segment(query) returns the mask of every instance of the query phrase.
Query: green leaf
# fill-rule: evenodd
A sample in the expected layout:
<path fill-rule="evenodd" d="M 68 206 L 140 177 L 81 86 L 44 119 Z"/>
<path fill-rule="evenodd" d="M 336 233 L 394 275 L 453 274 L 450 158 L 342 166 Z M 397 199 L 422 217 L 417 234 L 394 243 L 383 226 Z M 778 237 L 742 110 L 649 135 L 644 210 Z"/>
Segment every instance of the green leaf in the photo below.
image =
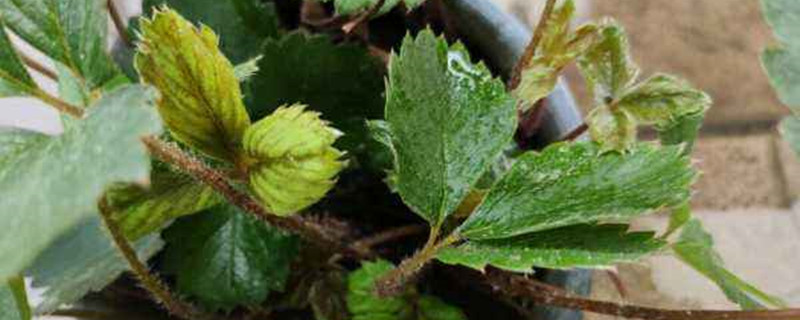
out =
<path fill-rule="evenodd" d="M 140 86 L 126 86 L 104 96 L 89 109 L 85 118 L 66 127 L 62 135 L 55 137 L 46 137 L 15 132 L 8 132 L 3 135 L 14 135 L 13 139 L 25 139 L 24 145 L 16 145 L 11 152 L 0 155 L 0 195 L 0 230 L 4 230 L 0 235 L 0 279 L 16 274 L 29 265 L 39 252 L 44 249 L 57 237 L 92 215 L 96 214 L 96 201 L 106 187 L 115 182 L 146 180 L 150 167 L 150 160 L 140 140 L 142 136 L 161 133 L 161 125 L 157 113 L 152 106 L 155 95 L 153 91 Z M 19 250 L 23 244 L 26 250 Z"/>
<path fill-rule="evenodd" d="M 38 89 L 38 86 L 30 76 L 27 70 L 14 49 L 12 44 L 5 30 L 5 26 L 2 19 L 0 19 L 0 97 L 20 96 L 29 95 Z"/>
<path fill-rule="evenodd" d="M 681 228 L 692 218 L 691 211 L 691 207 L 689 203 L 686 203 L 675 208 L 670 215 L 668 226 L 664 234 L 661 238 L 665 239 L 675 232 Z"/>
<path fill-rule="evenodd" d="M 779 129 L 784 138 L 789 144 L 794 151 L 796 155 L 800 157 L 800 119 L 796 116 L 790 116 L 781 121 Z"/>
<path fill-rule="evenodd" d="M 0 0 L 0 17 L 8 28 L 34 47 L 67 67 L 86 80 L 85 86 L 91 89 L 98 88 L 119 75 L 119 71 L 107 53 L 107 13 L 105 0 Z"/>
<path fill-rule="evenodd" d="M 372 157 L 365 149 L 365 143 L 368 139 L 364 123 L 366 119 L 378 119 L 383 117 L 384 93 L 383 67 L 378 59 L 370 55 L 364 46 L 353 44 L 334 44 L 330 38 L 322 35 L 309 35 L 299 32 L 293 32 L 277 40 L 270 39 L 265 43 L 261 52 L 263 56 L 258 65 L 259 73 L 248 82 L 252 93 L 246 99 L 253 119 L 261 119 L 283 105 L 299 103 L 306 104 L 311 109 L 322 113 L 324 117 L 346 134 L 337 144 L 340 148 L 360 157 Z"/>
<path fill-rule="evenodd" d="M 324 196 L 336 183 L 335 176 L 346 166 L 346 162 L 339 160 L 344 153 L 331 146 L 341 133 L 319 118 L 320 113 L 305 110 L 303 104 L 279 108 L 271 115 L 257 122 L 248 129 L 244 137 L 244 150 L 254 163 L 250 166 L 249 177 L 250 185 L 258 197 L 271 213 L 284 216 L 295 213 L 316 202 Z"/>
<path fill-rule="evenodd" d="M 555 87 L 559 74 L 564 67 L 586 51 L 598 38 L 598 31 L 596 26 L 592 25 L 583 26 L 574 32 L 570 31 L 570 24 L 574 15 L 575 9 L 574 1 L 568 0 L 556 9 L 549 18 L 540 43 L 533 58 L 521 72 L 520 84 L 513 92 L 514 96 L 525 101 L 529 106 L 548 95 Z"/>
<path fill-rule="evenodd" d="M 438 254 L 437 259 L 448 264 L 460 264 L 482 271 L 488 265 L 517 272 L 533 272 L 532 266 L 555 269 L 607 267 L 619 262 L 635 261 L 664 247 L 665 242 L 654 238 L 654 232 L 641 232 L 627 233 L 628 225 L 612 224 L 614 225 L 578 225 L 527 234 L 510 238 L 480 241 L 470 241 L 456 247 L 445 248 Z"/>
<path fill-rule="evenodd" d="M 665 125 L 655 127 L 662 145 L 674 145 L 683 144 L 684 154 L 689 155 L 692 151 L 701 126 L 705 117 L 705 112 L 693 114 L 688 114 L 677 118 L 673 121 Z"/>
<path fill-rule="evenodd" d="M 762 308 L 766 305 L 782 308 L 786 306 L 781 300 L 765 293 L 741 279 L 726 269 L 720 256 L 713 247 L 713 240 L 711 236 L 703 227 L 699 220 L 693 219 L 686 224 L 677 243 L 673 244 L 673 250 L 682 261 L 717 284 L 730 301 L 738 304 L 744 309 L 757 309 Z"/>
<path fill-rule="evenodd" d="M 642 143 L 626 154 L 602 153 L 597 145 L 590 143 L 579 143 L 571 144 L 559 143 L 548 147 L 540 153 L 529 152 L 519 157 L 514 165 L 494 186 L 479 207 L 458 229 L 461 236 L 473 240 L 505 238 L 528 233 L 571 225 L 609 221 L 625 221 L 650 211 L 685 203 L 690 195 L 690 186 L 696 176 L 687 157 L 683 156 L 677 147 L 660 148 Z"/>
<path fill-rule="evenodd" d="M 33 280 L 33 287 L 43 289 L 42 299 L 36 307 L 36 314 L 47 314 L 64 305 L 75 303 L 87 294 L 104 288 L 129 268 L 127 261 L 123 259 L 101 222 L 99 217 L 94 217 L 64 234 L 40 255 L 28 271 Z M 137 241 L 133 244 L 140 259 L 146 261 L 157 253 L 163 246 L 163 241 L 156 235 L 150 235 Z"/>
<path fill-rule="evenodd" d="M 279 36 L 279 22 L 277 10 L 273 1 L 245 0 L 144 0 L 144 12 L 148 13 L 166 5 L 178 12 L 187 19 L 196 24 L 202 24 L 217 32 L 220 36 L 220 49 L 233 63 L 242 63 L 259 54 L 260 47 L 265 39 Z"/>
<path fill-rule="evenodd" d="M 766 70 L 771 82 L 782 102 L 791 107 L 796 114 L 800 114 L 800 39 L 800 34 L 798 27 L 800 23 L 800 6 L 797 1 L 787 0 L 762 0 L 762 5 L 765 18 L 775 33 L 782 46 L 765 50 L 762 56 L 762 62 Z"/>
<path fill-rule="evenodd" d="M 348 277 L 348 284 L 347 305 L 353 320 L 466 320 L 464 314 L 457 308 L 447 304 L 435 297 L 426 295 L 419 296 L 413 289 L 407 290 L 403 295 L 385 298 L 379 298 L 374 293 L 375 282 L 378 278 L 394 268 L 392 264 L 384 260 L 379 260 L 375 262 L 365 262 L 360 269 L 351 273 Z"/>
<path fill-rule="evenodd" d="M 517 124 L 515 101 L 506 93 L 502 82 L 493 78 L 487 68 L 482 64 L 473 65 L 465 49 L 459 43 L 450 49 L 444 39 L 435 37 L 431 30 L 423 30 L 415 38 L 405 37 L 399 55 L 392 55 L 389 73 L 386 108 L 386 118 L 396 156 L 394 172 L 396 176 L 395 187 L 405 203 L 433 225 L 438 225 L 455 210 L 479 178 L 496 160 L 511 140 Z"/>
<path fill-rule="evenodd" d="M 586 53 L 579 58 L 578 64 L 590 90 L 593 94 L 597 103 L 601 105 L 619 98 L 635 81 L 639 72 L 638 68 L 631 59 L 629 46 L 623 27 L 613 21 L 606 21 L 600 28 L 600 39 L 593 43 Z"/>
<path fill-rule="evenodd" d="M 182 218 L 166 231 L 165 236 L 168 245 L 165 255 L 165 270 L 176 275 L 177 287 L 183 293 L 194 297 L 211 309 L 222 309 L 229 310 L 237 306 L 256 306 L 266 300 L 269 291 L 282 291 L 290 271 L 290 263 L 298 253 L 299 243 L 297 238 L 283 233 L 255 219 L 231 205 L 222 205 L 208 210 L 203 213 Z"/>
<path fill-rule="evenodd" d="M 0 283 L 0 320 L 31 320 L 31 315 L 30 307 L 28 304 L 24 280 L 22 277 L 14 277 L 4 283 Z"/>
<path fill-rule="evenodd" d="M 241 140 L 244 132 L 251 123 L 243 103 L 238 81 L 235 76 L 233 66 L 218 49 L 218 39 L 212 30 L 205 26 L 197 28 L 174 11 L 166 9 L 155 11 L 152 19 L 142 19 L 140 23 L 142 36 L 135 59 L 135 65 L 143 82 L 154 85 L 160 92 L 159 111 L 174 138 L 212 157 L 237 162 L 241 152 Z"/>
<path fill-rule="evenodd" d="M 379 0 L 319 0 L 321 2 L 328 2 L 333 1 L 336 13 L 340 15 L 350 15 L 367 10 L 378 4 Z M 377 14 L 382 14 L 387 12 L 402 2 L 403 2 L 408 10 L 412 10 L 421 4 L 425 0 L 386 0 Z"/>
<path fill-rule="evenodd" d="M 137 184 L 126 184 L 116 186 L 107 191 L 108 200 L 113 211 L 112 218 L 119 226 L 129 239 L 135 240 L 163 227 L 169 221 L 179 217 L 196 213 L 222 202 L 222 198 L 210 187 L 197 181 L 186 175 L 173 171 L 163 164 L 155 167 L 151 173 L 149 186 L 144 186 Z"/>
<path fill-rule="evenodd" d="M 256 74 L 259 71 L 258 62 L 264 57 L 260 55 L 256 57 L 239 64 L 234 67 L 234 74 L 237 79 L 241 82 L 246 82 Z"/>

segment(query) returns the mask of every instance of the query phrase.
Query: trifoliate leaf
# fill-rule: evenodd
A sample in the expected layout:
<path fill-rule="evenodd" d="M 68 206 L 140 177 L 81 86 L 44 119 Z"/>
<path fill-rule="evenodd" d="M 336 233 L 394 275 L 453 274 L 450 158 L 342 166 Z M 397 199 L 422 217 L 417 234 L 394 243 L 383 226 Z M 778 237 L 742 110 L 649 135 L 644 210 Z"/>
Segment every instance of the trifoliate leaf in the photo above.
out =
<path fill-rule="evenodd" d="M 66 66 L 86 80 L 85 86 L 90 89 L 97 88 L 119 75 L 119 71 L 107 53 L 107 9 L 105 0 L 28 0 L 24 1 L 8 0 L 0 0 L 0 18 L 14 33 L 40 51 Z"/>
<path fill-rule="evenodd" d="M 0 282 L 0 319 L 5 320 L 31 320 L 31 314 L 30 307 L 28 304 L 27 294 L 25 290 L 25 285 L 23 277 L 14 277 L 5 282 Z"/>
<path fill-rule="evenodd" d="M 264 39 L 279 36 L 279 23 L 278 14 L 273 1 L 246 0 L 145 0 L 143 6 L 145 14 L 164 5 L 174 9 L 187 19 L 196 24 L 202 23 L 220 35 L 220 49 L 233 63 L 243 63 L 252 57 L 257 56 Z"/>
<path fill-rule="evenodd" d="M 311 111 L 304 111 L 305 105 L 294 105 L 289 107 L 281 107 L 272 114 L 257 122 L 248 129 L 244 137 L 244 150 L 253 163 L 250 168 L 250 184 L 255 193 L 270 212 L 279 215 L 288 215 L 299 211 L 321 199 L 334 185 L 336 176 L 347 163 L 340 160 L 343 153 L 331 146 L 341 133 L 319 118 L 321 114 Z"/>
<path fill-rule="evenodd" d="M 588 115 L 586 120 L 592 140 L 599 143 L 604 151 L 613 150 L 627 150 L 634 146 L 636 142 L 637 133 L 635 120 L 631 114 L 626 110 L 603 105 L 595 108 Z"/>
<path fill-rule="evenodd" d="M 168 244 L 165 255 L 165 270 L 176 275 L 177 287 L 180 292 L 194 297 L 208 308 L 229 310 L 237 306 L 254 306 L 264 302 L 270 291 L 282 291 L 289 273 L 290 263 L 298 253 L 299 243 L 296 237 L 290 236 L 259 221 L 231 205 L 225 204 L 208 210 L 202 213 L 182 218 L 166 231 L 165 238 Z"/>
<path fill-rule="evenodd" d="M 195 148 L 212 157 L 237 162 L 241 151 L 241 140 L 244 132 L 251 123 L 243 103 L 238 81 L 235 76 L 233 66 L 218 49 L 218 39 L 212 30 L 205 26 L 197 28 L 174 11 L 167 9 L 155 11 L 152 19 L 142 19 L 140 23 L 142 36 L 135 59 L 135 65 L 143 82 L 154 85 L 160 91 L 161 95 L 158 105 L 160 114 L 175 139 Z"/>
<path fill-rule="evenodd" d="M 32 266 L 28 271 L 33 280 L 33 287 L 44 290 L 41 301 L 36 307 L 36 314 L 47 314 L 62 306 L 75 303 L 89 293 L 103 289 L 129 268 L 129 264 L 123 258 L 107 232 L 102 225 L 99 217 L 93 217 L 60 237 L 36 259 Z M 157 253 L 163 247 L 163 242 L 158 235 L 153 234 L 142 238 L 133 244 L 141 261 L 146 261 Z"/>
<path fill-rule="evenodd" d="M 11 42 L 6 33 L 4 24 L 2 19 L 0 19 L 0 97 L 19 96 L 27 95 L 36 90 L 38 86 L 31 77 L 13 47 Z"/>
<path fill-rule="evenodd" d="M 789 144 L 794 151 L 796 155 L 800 156 L 800 119 L 796 116 L 790 116 L 781 121 L 779 129 L 784 138 Z"/>
<path fill-rule="evenodd" d="M 349 15 L 368 10 L 377 5 L 379 0 L 318 0 L 321 2 L 328 2 L 333 1 L 336 13 L 340 15 Z M 408 10 L 412 10 L 421 4 L 425 0 L 385 0 L 378 12 L 379 15 L 389 11 L 400 3 L 403 2 Z"/>
<path fill-rule="evenodd" d="M 765 50 L 762 56 L 762 62 L 773 86 L 782 102 L 791 107 L 795 114 L 800 114 L 800 34 L 798 27 L 800 23 L 800 3 L 792 0 L 762 0 L 764 15 L 766 20 L 772 28 L 782 47 L 776 47 Z"/>
<path fill-rule="evenodd" d="M 364 146 L 368 140 L 364 123 L 366 119 L 379 119 L 383 117 L 384 96 L 384 72 L 380 60 L 370 55 L 364 46 L 353 44 L 334 44 L 330 38 L 322 35 L 308 35 L 298 31 L 287 35 L 278 40 L 268 39 L 263 47 L 258 74 L 248 82 L 253 92 L 245 98 L 253 119 L 261 119 L 283 105 L 298 103 L 307 104 L 311 110 L 320 112 L 337 128 L 346 133 L 336 145 L 361 159 L 374 157 Z"/>
<path fill-rule="evenodd" d="M 222 202 L 222 198 L 210 187 L 197 181 L 190 177 L 171 170 L 163 166 L 156 166 L 151 173 L 149 187 L 136 184 L 128 184 L 116 186 L 107 192 L 108 199 L 113 211 L 112 218 L 119 226 L 125 235 L 131 240 L 135 240 L 165 226 L 168 221 L 187 215 L 199 212 Z"/>
<path fill-rule="evenodd" d="M 621 27 L 613 22 L 608 22 L 601 28 L 602 40 L 596 42 L 580 60 L 579 65 L 595 96 L 596 106 L 586 119 L 592 139 L 602 145 L 604 150 L 626 151 L 633 146 L 636 140 L 637 127 L 643 125 L 654 125 L 664 145 L 685 143 L 684 151 L 690 153 L 706 110 L 711 106 L 711 99 L 707 94 L 691 87 L 687 82 L 668 75 L 658 74 L 634 86 L 638 73 L 638 69 L 631 60 L 626 37 Z"/>
<path fill-rule="evenodd" d="M 578 64 L 585 79 L 598 104 L 603 104 L 621 97 L 625 90 L 633 84 L 637 77 L 639 70 L 631 59 L 628 42 L 623 28 L 615 22 L 609 21 L 600 27 L 600 39 L 594 42 L 592 46 L 578 59 Z"/>
<path fill-rule="evenodd" d="M 612 153 L 602 153 L 597 145 L 590 143 L 561 144 L 550 145 L 540 153 L 529 152 L 519 157 L 512 168 L 496 183 L 479 207 L 458 229 L 461 236 L 473 240 L 504 238 L 576 224 L 584 224 L 610 220 L 625 221 L 647 212 L 684 203 L 690 197 L 690 186 L 696 175 L 690 166 L 688 158 L 682 155 L 678 147 L 659 148 L 645 144 L 639 145 L 626 154 Z"/>
<path fill-rule="evenodd" d="M 483 271 L 487 265 L 518 272 L 533 272 L 532 266 L 555 269 L 605 267 L 621 262 L 634 261 L 663 247 L 666 243 L 653 237 L 653 232 L 641 232 L 627 233 L 628 225 L 576 225 L 502 239 L 479 241 L 470 241 L 459 246 L 442 249 L 437 257 L 440 261 L 450 264 L 459 264 Z"/>
<path fill-rule="evenodd" d="M 420 32 L 416 38 L 406 37 L 398 55 L 393 55 L 390 64 L 386 108 L 386 119 L 396 157 L 394 172 L 396 180 L 395 188 L 407 205 L 433 225 L 438 225 L 455 210 L 479 178 L 497 159 L 512 137 L 517 124 L 515 102 L 505 91 L 503 83 L 492 76 L 483 64 L 473 65 L 465 49 L 459 44 L 450 49 L 444 39 L 435 37 L 429 29 Z"/>
<path fill-rule="evenodd" d="M 161 127 L 156 110 L 152 107 L 155 93 L 140 86 L 126 86 L 106 95 L 88 109 L 85 119 L 71 123 L 59 137 L 46 137 L 26 134 L 24 145 L 17 145 L 12 152 L 0 155 L 0 195 L 0 231 L 0 267 L 0 279 L 16 274 L 31 263 L 36 255 L 60 235 L 96 213 L 96 201 L 106 187 L 114 182 L 141 181 L 148 177 L 151 162 L 140 140 L 143 136 L 161 133 Z M 20 136 L 18 130 L 2 134 Z"/>
<path fill-rule="evenodd" d="M 718 285 L 730 301 L 738 304 L 744 309 L 758 309 L 766 306 L 785 307 L 785 303 L 779 299 L 763 292 L 736 276 L 725 268 L 721 256 L 715 251 L 712 237 L 703 227 L 699 220 L 693 219 L 685 225 L 677 243 L 673 245 L 674 252 L 681 260 Z"/>
<path fill-rule="evenodd" d="M 521 72 L 519 85 L 513 92 L 514 96 L 526 102 L 528 106 L 547 96 L 555 87 L 560 71 L 590 47 L 598 38 L 597 26 L 591 25 L 585 25 L 574 32 L 570 32 L 570 24 L 574 15 L 575 9 L 574 1 L 568 0 L 560 7 L 555 10 L 549 18 L 540 43 L 533 58 Z"/>
<path fill-rule="evenodd" d="M 466 320 L 464 314 L 457 308 L 447 304 L 435 297 L 427 295 L 418 296 L 414 289 L 409 289 L 400 296 L 380 298 L 375 295 L 375 280 L 394 268 L 392 264 L 382 259 L 375 262 L 367 262 L 363 264 L 361 269 L 353 272 L 348 276 L 348 284 L 347 305 L 353 320 Z"/>
<path fill-rule="evenodd" d="M 258 56 L 235 66 L 234 71 L 235 77 L 241 82 L 247 81 L 255 75 L 259 70 L 258 63 L 262 58 L 262 56 Z"/>

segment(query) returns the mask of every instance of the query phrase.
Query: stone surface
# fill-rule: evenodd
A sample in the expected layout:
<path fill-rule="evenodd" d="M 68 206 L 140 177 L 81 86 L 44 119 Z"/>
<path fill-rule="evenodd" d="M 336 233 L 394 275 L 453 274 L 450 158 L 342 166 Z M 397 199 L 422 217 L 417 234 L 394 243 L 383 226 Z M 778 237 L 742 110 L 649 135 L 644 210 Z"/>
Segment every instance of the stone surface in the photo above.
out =
<path fill-rule="evenodd" d="M 735 135 L 703 138 L 698 141 L 693 157 L 701 173 L 700 179 L 695 185 L 696 194 L 693 199 L 693 207 L 718 209 L 760 207 L 787 207 L 789 200 L 784 190 L 783 176 L 779 170 L 779 162 L 775 148 L 774 134 L 769 133 L 748 135 Z"/>
<path fill-rule="evenodd" d="M 793 200 L 800 198 L 800 155 L 796 154 L 782 137 L 776 136 L 777 151 L 779 163 L 780 165 L 778 169 L 782 175 L 786 194 Z"/>
<path fill-rule="evenodd" d="M 697 86 L 709 92 L 716 102 L 706 119 L 706 124 L 726 124 L 759 121 L 776 120 L 788 112 L 778 101 L 761 67 L 759 56 L 761 52 L 771 41 L 771 32 L 762 19 L 759 0 L 739 0 L 735 1 L 701 0 L 639 1 L 631 0 L 596 0 L 592 2 L 595 17 L 611 16 L 622 22 L 630 35 L 634 56 L 646 75 L 658 71 L 672 73 L 686 78 Z"/>
<path fill-rule="evenodd" d="M 706 227 L 714 236 L 717 248 L 731 271 L 765 291 L 782 298 L 792 307 L 800 306 L 800 275 L 797 271 L 800 266 L 800 235 L 800 207 L 786 210 L 755 209 L 723 211 L 696 211 L 695 215 L 701 219 Z M 617 267 L 619 277 L 627 291 L 627 298 L 621 298 L 606 271 L 596 271 L 592 298 L 664 308 L 694 308 L 735 309 L 735 305 L 727 301 L 721 291 L 709 281 L 673 257 L 666 255 L 652 257 L 639 264 L 627 264 Z M 667 216 L 650 216 L 637 221 L 635 229 L 663 230 L 667 223 Z M 614 319 L 607 316 L 589 315 L 586 319 Z"/>

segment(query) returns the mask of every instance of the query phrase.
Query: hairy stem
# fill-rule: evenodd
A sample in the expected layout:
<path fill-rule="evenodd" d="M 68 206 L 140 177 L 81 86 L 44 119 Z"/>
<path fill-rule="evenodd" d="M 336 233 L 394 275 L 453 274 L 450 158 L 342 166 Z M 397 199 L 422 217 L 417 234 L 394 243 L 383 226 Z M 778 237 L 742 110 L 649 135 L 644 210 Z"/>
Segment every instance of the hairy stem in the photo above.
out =
<path fill-rule="evenodd" d="M 539 304 L 628 318 L 635 318 L 653 320 L 743 320 L 766 319 L 800 319 L 800 309 L 743 311 L 705 310 L 675 310 L 645 307 L 581 298 L 532 279 L 497 270 L 491 270 L 487 275 L 488 283 L 493 289 L 509 296 L 529 299 L 534 302 Z"/>
<path fill-rule="evenodd" d="M 257 201 L 249 194 L 234 187 L 222 173 L 208 166 L 201 161 L 185 153 L 173 143 L 167 143 L 153 136 L 143 138 L 143 142 L 154 157 L 173 166 L 177 169 L 210 186 L 223 196 L 232 204 L 262 221 L 276 227 L 298 235 L 311 242 L 323 248 L 329 248 L 333 251 L 360 258 L 371 257 L 371 253 L 358 247 L 348 245 L 331 235 L 334 232 L 328 232 L 324 226 L 297 215 L 286 217 L 278 216 L 270 213 Z"/>
<path fill-rule="evenodd" d="M 68 103 L 58 98 L 51 95 L 45 91 L 38 88 L 35 88 L 31 95 L 37 98 L 58 110 L 59 111 L 70 115 L 77 118 L 82 118 L 84 114 L 84 110 L 83 109 Z"/>
<path fill-rule="evenodd" d="M 427 226 L 423 225 L 408 225 L 406 226 L 398 227 L 381 232 L 359 240 L 354 243 L 354 246 L 361 247 L 367 249 L 374 247 L 383 243 L 389 242 L 397 239 L 417 234 L 427 229 Z"/>
<path fill-rule="evenodd" d="M 382 297 L 394 296 L 400 294 L 408 283 L 414 279 L 422 268 L 435 257 L 439 250 L 459 241 L 459 237 L 457 233 L 453 233 L 441 241 L 437 243 L 438 228 L 431 229 L 431 235 L 426 245 L 411 257 L 402 261 L 400 265 L 377 280 L 375 286 L 377 294 Z"/>
<path fill-rule="evenodd" d="M 119 251 L 130 266 L 132 271 L 142 284 L 144 288 L 148 290 L 158 302 L 162 304 L 170 314 L 185 319 L 198 319 L 199 313 L 194 307 L 174 296 L 166 286 L 162 283 L 158 277 L 150 273 L 148 268 L 138 257 L 136 252 L 132 247 L 117 224 L 111 217 L 112 211 L 106 199 L 102 197 L 98 204 L 99 211 L 103 221 Z"/>
<path fill-rule="evenodd" d="M 108 10 L 113 23 L 120 37 L 129 47 L 133 47 L 133 42 L 130 38 L 128 33 L 126 31 L 125 24 L 122 17 L 115 4 L 113 0 L 107 0 L 107 6 Z"/>
<path fill-rule="evenodd" d="M 509 90 L 515 90 L 520 84 L 522 70 L 526 68 L 535 55 L 538 46 L 543 36 L 550 17 L 555 8 L 556 0 L 548 0 L 541 15 L 531 40 L 513 70 L 508 85 Z"/>

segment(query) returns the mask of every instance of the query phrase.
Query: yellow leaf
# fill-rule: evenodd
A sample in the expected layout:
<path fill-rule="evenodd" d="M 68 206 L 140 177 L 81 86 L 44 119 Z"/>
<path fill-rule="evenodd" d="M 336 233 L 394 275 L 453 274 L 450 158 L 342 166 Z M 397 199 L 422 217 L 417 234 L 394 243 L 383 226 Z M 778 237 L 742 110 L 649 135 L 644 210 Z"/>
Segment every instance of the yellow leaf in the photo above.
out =
<path fill-rule="evenodd" d="M 162 94 L 157 107 L 164 121 L 176 139 L 215 158 L 237 162 L 241 153 L 241 138 L 251 122 L 242 101 L 241 91 L 231 63 L 220 51 L 218 47 L 219 40 L 213 31 L 206 26 L 196 27 L 173 10 L 163 7 L 154 12 L 152 19 L 142 18 L 141 23 L 141 39 L 135 59 L 135 65 L 144 83 L 155 86 Z"/>
<path fill-rule="evenodd" d="M 251 164 L 249 174 L 250 185 L 255 193 L 270 211 L 278 215 L 289 215 L 299 211 L 321 199 L 334 186 L 336 174 L 347 164 L 339 159 L 344 153 L 331 146 L 341 133 L 319 118 L 320 113 L 305 111 L 304 105 L 293 105 L 289 107 L 280 107 L 274 113 L 255 123 L 245 132 L 243 146 Z"/>

